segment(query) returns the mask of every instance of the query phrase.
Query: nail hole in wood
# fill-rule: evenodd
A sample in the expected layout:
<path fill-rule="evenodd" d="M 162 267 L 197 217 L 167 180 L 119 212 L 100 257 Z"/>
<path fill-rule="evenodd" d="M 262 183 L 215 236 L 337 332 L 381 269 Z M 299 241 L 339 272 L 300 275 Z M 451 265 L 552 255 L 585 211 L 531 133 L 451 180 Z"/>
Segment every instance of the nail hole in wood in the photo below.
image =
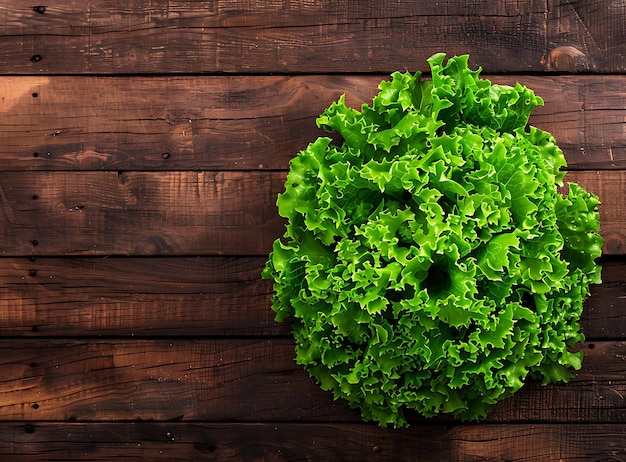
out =
<path fill-rule="evenodd" d="M 33 200 L 37 200 L 39 198 L 38 195 L 33 195 L 32 198 Z"/>
<path fill-rule="evenodd" d="M 39 409 L 40 405 L 37 403 L 33 403 L 31 407 L 36 410 Z"/>
<path fill-rule="evenodd" d="M 589 346 L 588 347 L 590 350 L 595 348 L 595 344 L 591 343 L 587 345 Z"/>
<path fill-rule="evenodd" d="M 31 277 L 35 277 L 37 274 L 37 270 L 35 269 L 30 269 L 29 272 L 29 276 Z"/>
<path fill-rule="evenodd" d="M 38 152 L 34 152 L 33 155 L 34 159 L 35 158 L 39 157 L 39 153 Z"/>
<path fill-rule="evenodd" d="M 39 96 L 37 92 L 33 92 L 32 95 L 33 98 L 37 98 Z"/>
<path fill-rule="evenodd" d="M 34 433 L 35 432 L 35 428 L 33 425 L 29 424 L 26 424 L 24 428 L 25 433 L 30 434 Z"/>
<path fill-rule="evenodd" d="M 40 5 L 42 6 L 37 6 L 33 7 L 33 10 L 38 13 L 40 14 L 44 14 L 46 10 L 46 6 Z"/>
<path fill-rule="evenodd" d="M 41 61 L 42 59 L 41 55 L 33 55 L 31 58 L 31 62 L 35 63 Z"/>
<path fill-rule="evenodd" d="M 35 362 L 31 362 L 30 364 L 29 362 L 29 367 L 33 368 L 37 367 L 37 363 Z"/>

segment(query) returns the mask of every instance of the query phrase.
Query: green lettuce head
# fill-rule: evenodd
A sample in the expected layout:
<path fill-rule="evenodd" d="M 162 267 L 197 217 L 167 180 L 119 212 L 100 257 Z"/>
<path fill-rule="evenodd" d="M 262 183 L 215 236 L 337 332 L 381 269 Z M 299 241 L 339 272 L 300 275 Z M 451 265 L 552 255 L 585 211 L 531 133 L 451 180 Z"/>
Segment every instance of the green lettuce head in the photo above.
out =
<path fill-rule="evenodd" d="M 341 136 L 341 144 L 322 136 L 292 159 L 284 191 L 277 199 L 279 214 L 287 220 L 285 237 L 276 241 L 262 276 L 274 280 L 273 308 L 277 321 L 292 320 L 297 360 L 322 387 L 361 411 L 362 418 L 396 426 L 407 425 L 405 410 L 413 410 L 427 417 L 449 412 L 459 419 L 483 419 L 494 404 L 519 390 L 527 378 L 541 379 L 543 383 L 567 381 L 581 365 L 582 353 L 571 353 L 571 347 L 584 339 L 578 321 L 591 283 L 600 283 L 600 269 L 593 261 L 601 255 L 603 241 L 599 234 L 598 198 L 572 182 L 565 197 L 556 190 L 563 184 L 565 159 L 551 134 L 526 124 L 532 109 L 544 101 L 519 83 L 514 87 L 493 84 L 468 68 L 468 56 L 453 57 L 444 64 L 445 54 L 436 54 L 429 59 L 433 79 L 420 79 L 420 74 L 394 73 L 391 81 L 382 82 L 372 104 L 357 110 L 347 107 L 342 96 L 319 116 L 318 125 Z"/>

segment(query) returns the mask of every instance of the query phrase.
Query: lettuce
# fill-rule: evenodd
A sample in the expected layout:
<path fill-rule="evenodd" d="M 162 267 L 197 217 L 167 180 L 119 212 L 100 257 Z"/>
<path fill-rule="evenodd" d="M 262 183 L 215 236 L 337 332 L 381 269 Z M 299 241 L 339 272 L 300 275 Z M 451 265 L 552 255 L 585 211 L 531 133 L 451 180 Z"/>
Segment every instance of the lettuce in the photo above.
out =
<path fill-rule="evenodd" d="M 262 277 L 274 280 L 272 306 L 278 321 L 292 320 L 297 363 L 304 366 L 321 387 L 359 409 L 364 419 L 401 427 L 407 424 L 405 412 L 410 409 L 428 417 L 447 412 L 462 420 L 483 419 L 494 404 L 518 391 L 529 377 L 546 383 L 568 381 L 572 370 L 581 368 L 582 352 L 573 353 L 571 347 L 584 339 L 578 321 L 591 284 L 600 282 L 600 268 L 595 264 L 604 243 L 599 233 L 598 198 L 573 183 L 564 197 L 556 188 L 563 185 L 565 159 L 551 134 L 526 124 L 532 110 L 544 101 L 519 83 L 515 87 L 493 84 L 468 68 L 468 56 L 450 57 L 438 53 L 429 59 L 432 79 L 421 79 L 420 73 L 396 73 L 379 85 L 380 93 L 359 111 L 346 106 L 343 96 L 317 119 L 318 125 L 341 136 L 340 142 L 322 136 L 292 159 L 284 191 L 277 199 L 279 214 L 287 220 L 285 236 L 275 241 Z"/>

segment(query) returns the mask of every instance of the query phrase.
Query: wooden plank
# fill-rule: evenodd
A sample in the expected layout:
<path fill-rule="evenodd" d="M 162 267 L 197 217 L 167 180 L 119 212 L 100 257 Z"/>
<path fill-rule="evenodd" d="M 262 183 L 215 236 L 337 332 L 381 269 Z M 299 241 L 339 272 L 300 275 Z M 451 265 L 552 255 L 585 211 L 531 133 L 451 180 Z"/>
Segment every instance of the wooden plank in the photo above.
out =
<path fill-rule="evenodd" d="M 267 255 L 271 250 L 272 242 L 283 234 L 284 226 L 274 206 L 278 193 L 284 190 L 285 172 L 0 172 L 0 198 L 3 202 L 0 217 L 0 254 L 4 256 L 121 255 Z M 600 196 L 601 232 L 606 239 L 605 252 L 612 255 L 626 254 L 625 229 L 626 171 L 569 172 L 565 180 L 575 182 Z"/>
<path fill-rule="evenodd" d="M 43 258 L 32 261 L 26 258 L 0 258 L 0 336 L 30 335 L 59 336 L 142 336 L 245 335 L 249 336 L 289 334 L 289 326 L 273 323 L 274 313 L 268 308 L 272 286 L 270 281 L 261 280 L 260 276 L 266 258 L 156 258 L 96 258 L 88 259 L 66 258 Z"/>
<path fill-rule="evenodd" d="M 270 306 L 271 282 L 259 278 L 267 258 L 224 258 L 220 257 L 190 258 L 39 258 L 34 261 L 24 258 L 0 258 L 0 336 L 99 336 L 104 335 L 127 336 L 225 336 L 236 335 L 255 336 L 290 335 L 289 323 L 275 324 Z M 603 262 L 603 285 L 592 286 L 592 296 L 587 300 L 581 321 L 582 330 L 589 340 L 626 339 L 626 260 Z"/>
<path fill-rule="evenodd" d="M 467 3 L 459 0 L 449 2 L 444 6 L 434 2 L 393 1 L 355 3 L 348 0 L 313 2 L 218 0 L 199 2 L 188 0 L 154 0 L 148 3 L 137 1 L 95 0 L 47 5 L 43 14 L 34 10 L 32 2 L 19 0 L 1 8 L 0 68 L 14 74 L 149 73 L 245 72 L 249 73 L 278 72 L 286 73 L 375 72 L 406 68 L 423 69 L 427 57 L 443 49 L 452 54 L 471 53 L 491 72 L 508 71 L 526 72 L 544 70 L 547 66 L 542 62 L 548 37 L 545 1 L 529 0 L 503 4 L 482 0 Z"/>
<path fill-rule="evenodd" d="M 586 302 L 581 321 L 582 330 L 588 339 L 626 339 L 626 262 L 619 260 L 617 261 L 602 261 L 602 285 L 591 285 L 591 296 Z"/>
<path fill-rule="evenodd" d="M 283 190 L 284 173 L 266 172 L 164 172 L 156 173 L 134 172 L 5 172 L 0 174 L 0 189 L 2 202 L 0 254 L 5 255 L 195 255 L 212 254 L 243 255 L 266 255 L 271 249 L 273 240 L 283 234 L 284 227 L 274 205 L 278 193 Z"/>
<path fill-rule="evenodd" d="M 376 94 L 378 84 L 390 76 L 308 75 L 304 76 L 221 76 L 115 77 L 0 77 L 0 152 L 3 170 L 235 170 L 286 169 L 291 158 L 308 144 L 324 133 L 315 126 L 315 118 L 343 93 L 348 105 L 357 108 Z M 619 76 L 522 76 L 485 75 L 495 83 L 514 84 L 519 80 L 544 98 L 546 106 L 535 109 L 530 123 L 552 133 L 565 153 L 571 169 L 597 169 L 626 168 L 626 82 Z"/>
<path fill-rule="evenodd" d="M 0 420 L 114 420 L 127 419 L 236 421 L 329 419 L 336 415 L 335 408 L 340 407 L 321 391 L 310 386 L 308 376 L 296 367 L 292 360 L 293 348 L 289 340 L 182 340 L 165 339 L 156 341 L 102 341 L 98 340 L 70 341 L 64 340 L 28 341 L 0 340 L 0 368 L 3 372 L 0 382 Z"/>
<path fill-rule="evenodd" d="M 626 69 L 623 26 L 626 10 L 619 4 L 598 8 L 592 0 L 574 2 L 557 0 L 548 3 L 531 0 L 503 5 L 482 1 L 469 4 L 459 1 L 447 2 L 445 9 L 436 2 L 383 2 L 355 5 L 345 0 L 333 2 L 252 2 L 217 0 L 202 2 L 158 0 L 148 4 L 137 2 L 130 4 L 112 0 L 104 0 L 48 6 L 36 11 L 30 3 L 20 0 L 0 9 L 3 20 L 0 62 L 3 68 L 19 74 L 62 73 L 243 72 L 366 72 L 387 71 L 394 68 L 423 68 L 425 58 L 442 49 L 454 54 L 469 53 L 477 56 L 489 72 L 510 71 L 622 72 Z"/>
<path fill-rule="evenodd" d="M 59 460 L 102 461 L 114 458 L 189 461 L 311 461 L 318 460 L 373 461 L 408 460 L 464 462 L 480 460 L 532 461 L 583 460 L 618 460 L 626 455 L 623 442 L 626 437 L 626 425 L 614 424 L 582 425 L 578 424 L 460 425 L 426 425 L 391 431 L 370 425 L 288 423 L 222 424 L 161 422 L 87 423 L 4 423 L 0 432 L 0 456 L 7 462 L 17 461 L 21 462 Z"/>
<path fill-rule="evenodd" d="M 315 118 L 343 93 L 347 93 L 348 102 L 356 106 L 373 96 L 382 77 L 318 76 L 290 77 L 137 77 L 111 78 L 79 77 L 0 77 L 3 113 L 0 149 L 3 170 L 127 170 L 189 170 L 212 169 L 247 170 L 287 168 L 289 159 L 324 132 L 316 128 Z"/>
<path fill-rule="evenodd" d="M 100 420 L 183 420 L 255 422 L 261 421 L 358 422 L 361 418 L 342 401 L 333 401 L 330 393 L 323 392 L 293 360 L 293 344 L 287 339 L 205 340 L 201 339 L 125 340 L 26 340 L 0 339 L 0 367 L 3 373 L 0 383 L 0 420 L 33 421 Z M 514 396 L 498 404 L 488 418 L 489 422 L 533 422 L 622 423 L 626 421 L 626 361 L 626 344 L 622 342 L 596 342 L 586 344 L 583 367 L 568 384 L 541 386 L 536 382 L 529 382 Z M 412 416 L 413 423 L 451 422 L 448 417 L 426 420 Z"/>

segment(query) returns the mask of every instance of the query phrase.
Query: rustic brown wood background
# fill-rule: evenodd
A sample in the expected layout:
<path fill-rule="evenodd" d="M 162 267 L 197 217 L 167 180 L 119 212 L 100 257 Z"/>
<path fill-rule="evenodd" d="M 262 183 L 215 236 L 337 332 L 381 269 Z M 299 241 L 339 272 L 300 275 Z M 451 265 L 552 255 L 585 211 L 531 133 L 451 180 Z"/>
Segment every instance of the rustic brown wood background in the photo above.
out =
<path fill-rule="evenodd" d="M 0 461 L 142 459 L 188 461 L 396 460 L 449 461 L 502 460 L 626 461 L 626 18 L 626 2 L 607 0 L 392 0 L 369 1 L 335 0 L 83 0 L 1 0 L 0 15 Z M 314 118 L 343 92 L 355 107 L 375 95 L 377 83 L 395 70 L 427 71 L 426 58 L 441 50 L 451 55 L 468 53 L 494 83 L 521 82 L 533 88 L 547 103 L 533 114 L 531 123 L 554 133 L 570 164 L 569 178 L 601 196 L 601 231 L 606 240 L 602 286 L 596 286 L 583 314 L 585 364 L 570 384 L 543 387 L 531 382 L 514 397 L 501 403 L 484 423 L 467 425 L 447 419 L 415 420 L 408 430 L 391 430 L 360 422 L 358 414 L 321 391 L 294 362 L 289 326 L 274 324 L 270 304 L 271 284 L 259 278 L 272 242 L 284 229 L 274 206 L 291 157 L 319 135 Z"/>

